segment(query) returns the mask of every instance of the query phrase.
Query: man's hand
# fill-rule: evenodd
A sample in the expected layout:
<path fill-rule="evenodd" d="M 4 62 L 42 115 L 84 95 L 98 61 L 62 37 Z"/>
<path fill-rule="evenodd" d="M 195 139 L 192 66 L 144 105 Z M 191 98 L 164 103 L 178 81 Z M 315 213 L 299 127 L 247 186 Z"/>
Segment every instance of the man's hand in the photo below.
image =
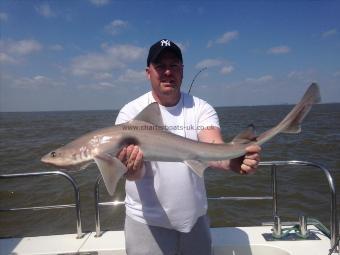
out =
<path fill-rule="evenodd" d="M 233 171 L 238 172 L 242 174 L 247 174 L 254 173 L 256 170 L 260 161 L 260 157 L 261 147 L 257 145 L 250 145 L 250 146 L 246 148 L 246 153 L 244 156 L 230 160 L 230 167 Z"/>
<path fill-rule="evenodd" d="M 229 160 L 211 161 L 209 163 L 211 167 L 223 170 L 231 170 L 235 172 L 243 174 L 247 174 L 255 172 L 260 161 L 260 157 L 261 147 L 257 145 L 251 145 L 246 148 L 246 154 L 241 157 Z M 221 131 L 218 127 L 207 129 L 200 131 L 199 135 L 199 141 L 204 142 L 220 144 L 224 143 L 221 132 Z"/>
<path fill-rule="evenodd" d="M 144 176 L 145 172 L 144 166 L 143 153 L 140 149 L 139 146 L 134 145 L 130 145 L 126 147 L 125 147 L 117 154 L 117 158 L 126 166 L 128 170 L 126 174 L 125 174 L 127 179 L 131 181 L 137 180 L 142 178 Z"/>

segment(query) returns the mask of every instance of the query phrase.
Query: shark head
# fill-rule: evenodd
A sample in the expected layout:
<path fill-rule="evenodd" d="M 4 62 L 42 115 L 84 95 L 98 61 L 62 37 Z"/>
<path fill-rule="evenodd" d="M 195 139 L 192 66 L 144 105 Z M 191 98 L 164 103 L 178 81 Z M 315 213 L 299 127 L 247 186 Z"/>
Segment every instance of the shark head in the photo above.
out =
<path fill-rule="evenodd" d="M 61 147 L 48 153 L 41 158 L 41 162 L 61 169 L 74 171 L 75 170 L 81 170 L 85 165 L 87 166 L 88 165 L 88 161 L 84 161 L 83 159 L 80 159 L 78 155 L 67 150 L 65 150 Z"/>
<path fill-rule="evenodd" d="M 63 150 L 57 149 L 48 153 L 41 158 L 41 161 L 46 164 L 58 167 L 66 167 L 66 169 L 69 165 L 73 165 L 74 163 L 72 159 L 68 158 L 66 153 Z"/>

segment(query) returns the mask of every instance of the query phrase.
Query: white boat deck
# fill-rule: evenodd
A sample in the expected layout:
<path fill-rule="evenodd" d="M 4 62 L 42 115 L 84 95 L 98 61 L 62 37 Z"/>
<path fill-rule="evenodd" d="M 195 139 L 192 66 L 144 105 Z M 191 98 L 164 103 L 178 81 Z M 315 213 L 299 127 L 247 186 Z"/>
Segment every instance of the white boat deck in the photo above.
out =
<path fill-rule="evenodd" d="M 211 228 L 214 255 L 288 255 L 328 255 L 330 247 L 330 240 L 317 230 L 311 226 L 310 231 L 316 233 L 320 240 L 280 241 L 266 241 L 261 234 L 266 233 L 271 233 L 271 226 L 260 226 L 258 227 L 233 227 Z M 0 239 L 0 255 L 22 255 L 27 254 L 31 255 L 72 254 L 92 254 L 115 255 L 126 255 L 125 250 L 124 231 L 107 231 L 100 237 L 95 237 L 95 232 L 87 233 L 82 239 L 77 239 L 75 234 L 44 236 L 18 238 Z"/>

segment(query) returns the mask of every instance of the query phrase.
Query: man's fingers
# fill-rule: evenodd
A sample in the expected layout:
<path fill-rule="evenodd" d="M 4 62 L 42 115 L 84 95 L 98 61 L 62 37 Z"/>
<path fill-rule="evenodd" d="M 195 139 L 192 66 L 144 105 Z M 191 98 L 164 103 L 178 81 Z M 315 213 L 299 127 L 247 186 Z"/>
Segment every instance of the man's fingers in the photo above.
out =
<path fill-rule="evenodd" d="M 128 146 L 123 148 L 120 152 L 117 153 L 116 157 L 125 164 L 131 159 L 135 158 L 137 153 L 138 153 L 138 146 L 130 145 Z M 136 150 L 137 150 L 137 152 L 133 152 Z"/>
<path fill-rule="evenodd" d="M 134 166 L 135 170 L 137 170 L 141 168 L 143 163 L 143 153 L 139 150 L 137 155 L 135 159 L 135 163 Z"/>
<path fill-rule="evenodd" d="M 125 162 L 126 160 L 126 153 L 127 155 L 126 147 L 125 147 L 116 155 L 118 159 L 122 162 Z"/>
<path fill-rule="evenodd" d="M 245 155 L 245 159 L 256 160 L 256 161 L 260 161 L 260 155 L 257 153 L 250 153 L 252 154 L 247 154 Z"/>
<path fill-rule="evenodd" d="M 127 171 L 125 175 L 129 180 L 136 180 L 142 178 L 145 172 L 143 164 L 144 163 L 143 154 L 139 147 L 139 146 L 130 144 L 132 145 L 130 145 L 123 147 L 121 151 L 117 153 L 116 157 L 127 167 Z"/>
<path fill-rule="evenodd" d="M 245 151 L 246 149 L 246 153 L 252 154 L 253 153 L 260 153 L 261 151 L 261 147 L 259 145 L 253 144 L 251 145 L 247 147 L 246 147 Z"/>
<path fill-rule="evenodd" d="M 243 163 L 242 161 L 243 165 L 245 165 L 251 167 L 257 167 L 258 163 L 258 160 L 249 159 L 245 158 L 247 159 L 244 159 Z"/>
<path fill-rule="evenodd" d="M 140 169 L 143 163 L 143 154 L 141 150 L 140 150 L 138 146 L 133 146 L 130 148 L 128 148 L 128 152 L 127 153 L 129 157 L 128 156 L 127 164 L 127 168 L 132 171 L 136 171 Z M 129 154 L 130 150 L 132 152 Z"/>
<path fill-rule="evenodd" d="M 243 174 L 247 174 L 254 173 L 256 170 L 260 161 L 260 154 L 256 152 L 254 153 L 250 153 L 248 152 L 245 156 L 241 165 L 241 169 L 240 173 Z"/>
<path fill-rule="evenodd" d="M 130 155 L 130 157 L 127 164 L 128 172 L 126 173 L 127 179 L 132 180 L 136 180 L 142 178 L 145 172 L 143 166 L 143 154 L 141 150 L 140 150 L 138 146 L 135 146 Z"/>
<path fill-rule="evenodd" d="M 258 168 L 257 167 L 257 166 L 260 161 L 260 157 L 261 147 L 257 145 L 252 145 L 246 148 L 246 153 L 244 159 L 242 163 L 250 167 Z"/>
<path fill-rule="evenodd" d="M 127 159 L 130 159 L 132 153 L 136 146 L 132 145 L 130 145 L 126 148 L 127 154 Z"/>

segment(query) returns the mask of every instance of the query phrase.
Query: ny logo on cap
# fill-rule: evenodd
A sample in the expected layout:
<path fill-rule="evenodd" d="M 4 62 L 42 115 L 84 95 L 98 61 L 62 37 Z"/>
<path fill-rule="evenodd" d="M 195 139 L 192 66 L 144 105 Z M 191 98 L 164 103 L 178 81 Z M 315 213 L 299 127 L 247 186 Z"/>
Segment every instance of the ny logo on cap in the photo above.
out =
<path fill-rule="evenodd" d="M 161 46 L 171 46 L 170 43 L 170 41 L 168 40 L 161 40 Z"/>

